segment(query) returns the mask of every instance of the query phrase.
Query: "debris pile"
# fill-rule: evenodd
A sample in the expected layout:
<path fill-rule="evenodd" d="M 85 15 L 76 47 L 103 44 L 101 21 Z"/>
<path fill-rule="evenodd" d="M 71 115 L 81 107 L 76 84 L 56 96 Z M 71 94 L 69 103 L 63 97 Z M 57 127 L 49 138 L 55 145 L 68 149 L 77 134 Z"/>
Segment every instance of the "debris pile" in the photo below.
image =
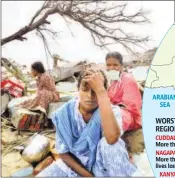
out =
<path fill-rule="evenodd" d="M 58 157 L 54 148 L 55 136 L 55 132 L 53 129 L 40 132 L 39 134 L 35 134 L 31 132 L 18 132 L 14 126 L 11 121 L 11 116 L 6 113 L 6 109 L 9 104 L 15 96 L 13 96 L 7 92 L 1 92 L 1 98 L 3 101 L 3 108 L 1 111 L 2 135 L 1 142 L 2 140 L 2 176 L 35 176 L 42 170 L 50 164 Z M 73 97 L 77 96 L 77 78 L 80 72 L 88 67 L 91 67 L 97 69 L 105 70 L 105 64 L 90 63 L 86 61 L 81 61 L 75 64 L 66 61 L 67 65 L 65 66 L 58 65 L 58 60 L 60 64 L 62 61 L 59 56 L 55 55 L 54 58 L 54 69 L 47 71 L 55 80 L 57 90 L 60 94 L 60 101 L 56 103 L 50 103 L 48 113 L 48 118 L 50 118 L 53 112 L 62 105 L 66 102 Z M 2 58 L 1 62 L 2 66 L 2 81 L 6 80 L 10 80 L 15 83 L 24 88 L 23 96 L 28 96 L 32 97 L 35 95 L 37 86 L 36 85 L 36 81 L 31 77 L 30 73 L 25 65 L 21 66 L 14 61 Z M 137 54 L 137 58 L 130 56 L 131 59 L 124 63 L 124 69 L 130 73 L 132 73 L 135 78 L 143 87 L 146 79 L 148 69 L 155 54 L 156 48 L 150 50 L 143 54 Z M 37 139 L 40 139 L 40 142 L 37 142 Z M 40 143 L 38 147 L 36 143 Z M 8 87 L 6 85 L 6 90 Z M 124 59 L 125 62 L 125 56 Z"/>

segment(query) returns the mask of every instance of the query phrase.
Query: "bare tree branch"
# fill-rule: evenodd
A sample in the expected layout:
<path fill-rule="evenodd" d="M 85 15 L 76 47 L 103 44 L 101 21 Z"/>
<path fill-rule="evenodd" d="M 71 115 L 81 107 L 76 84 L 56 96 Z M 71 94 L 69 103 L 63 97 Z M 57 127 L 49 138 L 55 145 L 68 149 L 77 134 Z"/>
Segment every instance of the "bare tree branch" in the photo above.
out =
<path fill-rule="evenodd" d="M 43 5 L 35 14 L 31 20 L 29 24 L 29 26 L 32 25 L 32 24 L 37 17 L 38 16 L 39 16 L 42 11 L 46 8 L 47 1 L 46 0 L 43 4 Z"/>
<path fill-rule="evenodd" d="M 49 0 L 44 2 L 42 6 L 34 15 L 28 25 L 24 27 L 15 33 L 1 40 L 1 45 L 3 45 L 14 40 L 20 40 L 22 41 L 28 39 L 24 35 L 36 29 L 40 34 L 40 36 L 44 39 L 43 42 L 48 43 L 42 31 L 46 31 L 53 35 L 57 33 L 47 27 L 51 23 L 47 20 L 50 15 L 57 14 L 63 18 L 72 34 L 72 32 L 67 21 L 68 18 L 73 22 L 77 22 L 89 31 L 95 45 L 102 47 L 108 46 L 110 44 L 118 43 L 124 47 L 127 51 L 133 52 L 131 45 L 132 46 L 137 46 L 142 47 L 142 44 L 146 43 L 149 39 L 149 37 L 140 37 L 133 34 L 129 33 L 121 27 L 124 24 L 140 25 L 141 24 L 149 23 L 147 16 L 149 12 L 144 11 L 142 8 L 131 14 L 129 14 L 127 10 L 128 4 L 126 3 L 122 3 L 118 1 L 112 3 L 107 1 L 95 1 L 91 0 L 87 1 L 76 1 L 78 0 L 60 1 Z"/>
<path fill-rule="evenodd" d="M 67 27 L 69 30 L 72 36 L 72 37 L 76 37 L 75 36 L 72 31 L 70 27 L 68 22 L 64 16 L 63 17 L 63 18 L 67 26 Z"/>
<path fill-rule="evenodd" d="M 38 27 L 38 30 L 43 31 L 50 33 L 53 37 L 56 37 L 58 34 L 58 32 L 54 31 L 51 29 L 43 27 Z"/>
<path fill-rule="evenodd" d="M 39 28 L 38 27 L 37 32 L 38 32 L 40 36 L 43 41 L 45 49 L 46 49 L 46 53 L 47 53 L 47 51 L 52 58 L 52 54 L 49 48 L 47 40 L 45 37 L 45 36 Z"/>

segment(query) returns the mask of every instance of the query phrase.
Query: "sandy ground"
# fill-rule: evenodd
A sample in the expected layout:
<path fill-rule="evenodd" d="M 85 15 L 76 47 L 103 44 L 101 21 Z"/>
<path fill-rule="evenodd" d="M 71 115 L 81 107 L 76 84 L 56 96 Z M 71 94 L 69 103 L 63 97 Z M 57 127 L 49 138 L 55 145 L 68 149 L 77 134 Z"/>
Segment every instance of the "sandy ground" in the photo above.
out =
<path fill-rule="evenodd" d="M 18 170 L 22 169 L 20 168 L 31 167 L 32 165 L 25 161 L 23 159 L 19 151 L 17 151 L 14 149 L 12 149 L 16 146 L 19 146 L 20 140 L 26 140 L 30 138 L 31 137 L 26 135 L 29 134 L 29 133 L 21 135 L 18 135 L 16 131 L 12 132 L 8 130 L 10 129 L 3 129 L 2 132 L 2 138 L 6 143 L 10 145 L 11 144 L 10 148 L 11 150 L 7 154 L 2 156 L 2 177 L 6 177 L 10 176 Z M 135 154 L 133 155 L 133 159 L 135 163 L 138 168 L 139 172 L 139 176 L 153 177 L 153 173 L 150 166 L 146 152 L 146 150 L 144 150 L 144 152 L 140 154 Z M 7 147 L 4 147 L 4 145 L 2 145 L 2 154 L 3 154 L 7 151 Z M 55 136 L 55 134 L 53 133 L 49 135 L 50 138 L 54 138 Z"/>
<path fill-rule="evenodd" d="M 3 129 L 2 132 L 2 139 L 4 143 L 6 144 L 2 145 L 2 176 L 5 177 L 10 176 L 17 170 L 22 169 L 20 168 L 31 166 L 31 165 L 23 160 L 19 152 L 13 149 L 11 149 L 12 145 L 16 142 L 17 143 L 18 141 L 23 139 L 23 136 L 19 135 L 18 135 L 16 131 L 12 132 L 8 129 Z M 6 153 L 9 148 L 9 153 L 5 154 Z M 11 146 L 6 146 L 9 145 L 10 145 L 11 143 Z"/>
<path fill-rule="evenodd" d="M 19 135 L 16 130 L 12 132 L 8 129 L 2 129 L 2 140 L 4 144 L 3 146 L 3 143 L 1 148 L 2 150 L 2 177 L 8 177 L 10 176 L 18 170 L 28 167 L 32 167 L 32 165 L 25 161 L 23 159 L 20 153 L 20 151 L 18 151 L 14 148 L 17 146 L 26 145 L 29 138 L 34 134 L 32 133 L 26 132 L 26 133 L 24 132 Z M 52 133 L 48 134 L 48 138 L 54 139 L 55 135 L 52 130 Z M 45 132 L 45 130 L 43 134 L 47 133 Z M 50 132 L 49 130 L 48 133 Z"/>

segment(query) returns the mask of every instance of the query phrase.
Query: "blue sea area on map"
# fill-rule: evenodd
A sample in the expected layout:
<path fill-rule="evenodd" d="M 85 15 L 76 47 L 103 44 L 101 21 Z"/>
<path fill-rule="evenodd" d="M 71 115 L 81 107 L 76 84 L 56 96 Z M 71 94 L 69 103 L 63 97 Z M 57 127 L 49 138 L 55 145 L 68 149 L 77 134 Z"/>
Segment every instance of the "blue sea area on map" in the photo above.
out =
<path fill-rule="evenodd" d="M 174 147 L 169 147 L 171 146 L 165 147 L 156 146 L 156 135 L 175 135 L 175 132 L 165 132 L 167 131 L 160 132 L 156 132 L 156 126 L 170 126 L 175 127 L 175 123 L 173 124 L 157 124 L 156 122 L 156 118 L 175 118 L 175 98 L 174 100 L 172 96 L 170 100 L 166 99 L 165 100 L 161 99 L 160 98 L 161 94 L 163 96 L 167 95 L 171 96 L 175 95 L 175 88 L 171 87 L 163 87 L 159 88 L 145 88 L 144 93 L 142 111 L 142 117 L 143 131 L 146 148 L 151 165 L 153 170 L 156 177 L 160 177 L 160 172 L 164 172 L 165 171 L 174 172 L 175 169 L 171 168 L 168 168 L 167 163 L 168 162 L 156 162 L 156 150 L 174 150 Z M 156 163 L 160 164 L 163 167 L 166 165 L 167 168 L 160 168 L 156 168 Z M 175 157 L 175 156 L 169 155 L 160 156 L 160 157 L 165 158 Z M 174 141 L 168 141 L 163 140 L 165 141 L 159 141 L 162 143 L 169 143 Z M 163 106 L 159 103 L 162 102 L 166 102 L 162 105 L 165 107 L 160 107 Z M 155 99 L 155 95 L 158 96 L 159 99 Z M 169 162 L 170 164 L 174 164 L 173 162 Z M 169 102 L 169 105 L 166 104 Z M 158 154 L 157 157 L 159 157 Z M 153 98 L 154 95 L 154 100 Z"/>

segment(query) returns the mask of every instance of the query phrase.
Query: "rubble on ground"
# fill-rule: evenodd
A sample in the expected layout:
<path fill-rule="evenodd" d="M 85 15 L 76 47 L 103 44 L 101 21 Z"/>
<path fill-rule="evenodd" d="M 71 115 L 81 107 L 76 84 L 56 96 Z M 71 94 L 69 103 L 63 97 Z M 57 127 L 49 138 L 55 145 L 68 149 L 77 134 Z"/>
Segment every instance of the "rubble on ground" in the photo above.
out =
<path fill-rule="evenodd" d="M 10 176 L 20 169 L 26 168 L 33 167 L 35 176 L 42 169 L 53 161 L 55 155 L 55 150 L 52 148 L 50 152 L 39 162 L 34 166 L 24 160 L 21 154 L 19 149 L 18 151 L 14 148 L 24 145 L 25 141 L 29 140 L 33 133 L 22 133 L 19 135 L 17 131 L 8 123 L 4 123 L 3 119 L 2 132 L 2 139 L 1 137 L 2 145 L 2 176 Z M 88 67 L 93 67 L 91 68 L 105 70 L 105 63 L 98 64 L 94 63 L 90 63 L 86 61 L 82 61 L 75 63 L 68 63 L 66 60 L 67 67 L 59 65 L 52 70 L 46 72 L 50 73 L 54 77 L 56 84 L 56 89 L 60 92 L 61 100 L 56 103 L 51 103 L 49 107 L 48 118 L 51 118 L 52 113 L 59 107 L 63 105 L 67 101 L 73 97 L 77 96 L 77 77 L 82 70 Z M 156 48 L 148 51 L 143 54 L 137 54 L 137 58 L 135 55 L 129 58 L 131 59 L 124 63 L 124 69 L 133 74 L 134 78 L 144 87 L 144 85 L 149 67 L 154 56 Z M 11 60 L 9 61 L 15 65 L 13 66 L 18 66 L 18 68 L 25 77 L 18 76 L 14 73 L 12 73 L 3 66 L 1 71 L 2 75 L 2 80 L 9 79 L 20 85 L 25 85 L 24 79 L 27 79 L 29 82 L 27 90 L 27 93 L 25 93 L 25 96 L 33 96 L 36 92 L 36 81 L 30 76 L 30 72 L 25 65 L 22 66 Z M 53 131 L 45 136 L 54 142 L 55 140 L 55 134 L 53 130 Z M 57 60 L 55 60 L 55 64 L 57 64 Z M 141 161 L 144 162 L 145 158 Z M 7 120 L 10 121 L 10 119 Z"/>

